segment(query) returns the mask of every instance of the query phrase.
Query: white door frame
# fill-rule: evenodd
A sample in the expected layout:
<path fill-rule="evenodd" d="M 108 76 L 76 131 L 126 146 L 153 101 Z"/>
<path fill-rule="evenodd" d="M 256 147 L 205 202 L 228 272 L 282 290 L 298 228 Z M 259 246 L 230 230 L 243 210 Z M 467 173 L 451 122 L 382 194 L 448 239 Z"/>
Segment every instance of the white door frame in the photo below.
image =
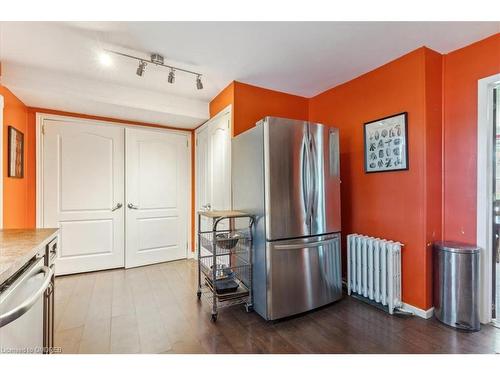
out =
<path fill-rule="evenodd" d="M 493 112 L 492 103 L 493 88 L 500 83 L 500 73 L 492 76 L 478 80 L 477 141 L 477 245 L 482 249 L 480 269 L 480 317 L 481 323 L 489 323 L 492 319 L 492 261 L 493 253 L 492 232 L 493 186 L 494 146 L 493 137 L 494 135 L 492 121 Z"/>
<path fill-rule="evenodd" d="M 73 122 L 77 124 L 97 124 L 111 126 L 115 126 L 123 128 L 140 128 L 155 131 L 183 134 L 186 134 L 189 159 L 188 162 L 188 186 L 192 187 L 191 168 L 192 170 L 191 149 L 191 130 L 184 131 L 175 129 L 156 127 L 150 127 L 142 125 L 133 124 L 133 122 L 125 124 L 99 120 L 88 119 L 76 117 L 57 115 L 38 112 L 36 114 L 36 227 L 43 227 L 43 177 L 44 179 L 42 158 L 43 154 L 43 143 L 42 124 L 47 120 Z M 186 216 L 187 214 L 187 219 L 188 249 L 186 249 L 186 257 L 189 257 L 190 249 L 192 248 L 191 237 L 192 237 L 191 220 L 190 222 L 192 208 L 191 199 L 188 199 Z"/>
<path fill-rule="evenodd" d="M 194 130 L 195 136 L 195 144 L 196 146 L 197 142 L 198 133 L 202 131 L 224 115 L 229 114 L 230 122 L 230 134 L 232 134 L 232 129 L 234 125 L 231 117 L 232 105 L 228 105 L 214 116 Z M 194 249 L 191 253 L 190 257 L 195 258 L 197 257 L 197 246 L 198 220 L 197 214 L 195 211 L 194 226 L 195 232 Z M 194 205 L 193 209 L 196 210 L 196 206 L 198 201 L 198 192 L 197 188 L 198 180 L 198 172 L 195 168 L 195 179 L 194 183 L 195 193 Z M 231 151 L 231 142 L 229 142 L 228 153 L 228 159 L 230 175 L 229 178 L 231 181 Z M 195 167 L 197 164 L 197 148 L 195 147 L 194 161 Z"/>
<path fill-rule="evenodd" d="M 0 176 L 0 229 L 4 228 L 3 227 L 3 178 L 4 180 L 3 173 L 4 163 L 3 142 L 4 126 L 3 122 L 4 102 L 4 97 L 0 94 L 0 155 L 0 159 L 1 163 L 0 170 L 1 171 Z"/>

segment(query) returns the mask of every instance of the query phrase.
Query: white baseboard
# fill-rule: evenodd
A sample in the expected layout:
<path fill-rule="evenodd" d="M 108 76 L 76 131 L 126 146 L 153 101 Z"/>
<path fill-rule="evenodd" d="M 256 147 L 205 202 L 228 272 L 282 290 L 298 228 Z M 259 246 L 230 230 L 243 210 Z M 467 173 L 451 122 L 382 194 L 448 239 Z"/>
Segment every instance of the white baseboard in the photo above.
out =
<path fill-rule="evenodd" d="M 434 310 L 434 307 L 431 308 L 427 310 L 424 310 L 409 304 L 403 302 L 403 304 L 402 309 L 411 312 L 416 316 L 426 319 L 432 318 Z"/>

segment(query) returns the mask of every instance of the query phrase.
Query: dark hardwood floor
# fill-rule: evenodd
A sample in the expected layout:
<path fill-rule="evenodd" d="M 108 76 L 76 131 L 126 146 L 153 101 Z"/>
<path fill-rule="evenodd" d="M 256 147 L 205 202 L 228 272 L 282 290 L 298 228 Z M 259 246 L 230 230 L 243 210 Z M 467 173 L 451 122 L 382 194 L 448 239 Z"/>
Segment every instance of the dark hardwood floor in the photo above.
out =
<path fill-rule="evenodd" d="M 122 269 L 60 277 L 56 278 L 56 333 L 55 344 L 61 348 L 62 353 L 500 353 L 500 329 L 485 324 L 479 332 L 469 333 L 457 331 L 443 325 L 434 319 L 425 320 L 420 318 L 392 316 L 362 302 L 346 296 L 339 302 L 299 316 L 276 322 L 266 322 L 255 313 L 245 313 L 243 306 L 234 306 L 220 312 L 218 322 L 211 323 L 208 307 L 199 303 L 196 297 L 196 263 L 192 261 L 178 261 L 126 270 Z"/>

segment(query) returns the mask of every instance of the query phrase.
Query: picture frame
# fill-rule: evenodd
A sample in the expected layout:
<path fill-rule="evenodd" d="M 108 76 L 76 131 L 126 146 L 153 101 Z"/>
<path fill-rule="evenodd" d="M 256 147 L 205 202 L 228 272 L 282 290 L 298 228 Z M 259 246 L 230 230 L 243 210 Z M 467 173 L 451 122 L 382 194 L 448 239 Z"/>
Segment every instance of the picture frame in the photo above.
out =
<path fill-rule="evenodd" d="M 393 115 L 364 123 L 364 159 L 365 173 L 390 172 L 408 170 L 409 166 L 408 143 L 408 112 L 402 112 Z"/>
<path fill-rule="evenodd" d="M 22 132 L 11 126 L 8 126 L 8 177 L 17 178 L 24 178 L 24 135 Z"/>

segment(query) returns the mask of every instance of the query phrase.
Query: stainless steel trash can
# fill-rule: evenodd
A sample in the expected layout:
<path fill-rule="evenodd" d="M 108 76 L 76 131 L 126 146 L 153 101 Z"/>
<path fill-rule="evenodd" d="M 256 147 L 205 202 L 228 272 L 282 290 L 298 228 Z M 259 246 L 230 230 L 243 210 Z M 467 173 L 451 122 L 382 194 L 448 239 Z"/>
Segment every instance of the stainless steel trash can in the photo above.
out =
<path fill-rule="evenodd" d="M 474 331 L 480 330 L 479 311 L 479 268 L 480 250 L 478 247 L 454 242 L 436 242 L 434 246 L 434 313 L 437 319 L 446 324 L 459 329 Z"/>

